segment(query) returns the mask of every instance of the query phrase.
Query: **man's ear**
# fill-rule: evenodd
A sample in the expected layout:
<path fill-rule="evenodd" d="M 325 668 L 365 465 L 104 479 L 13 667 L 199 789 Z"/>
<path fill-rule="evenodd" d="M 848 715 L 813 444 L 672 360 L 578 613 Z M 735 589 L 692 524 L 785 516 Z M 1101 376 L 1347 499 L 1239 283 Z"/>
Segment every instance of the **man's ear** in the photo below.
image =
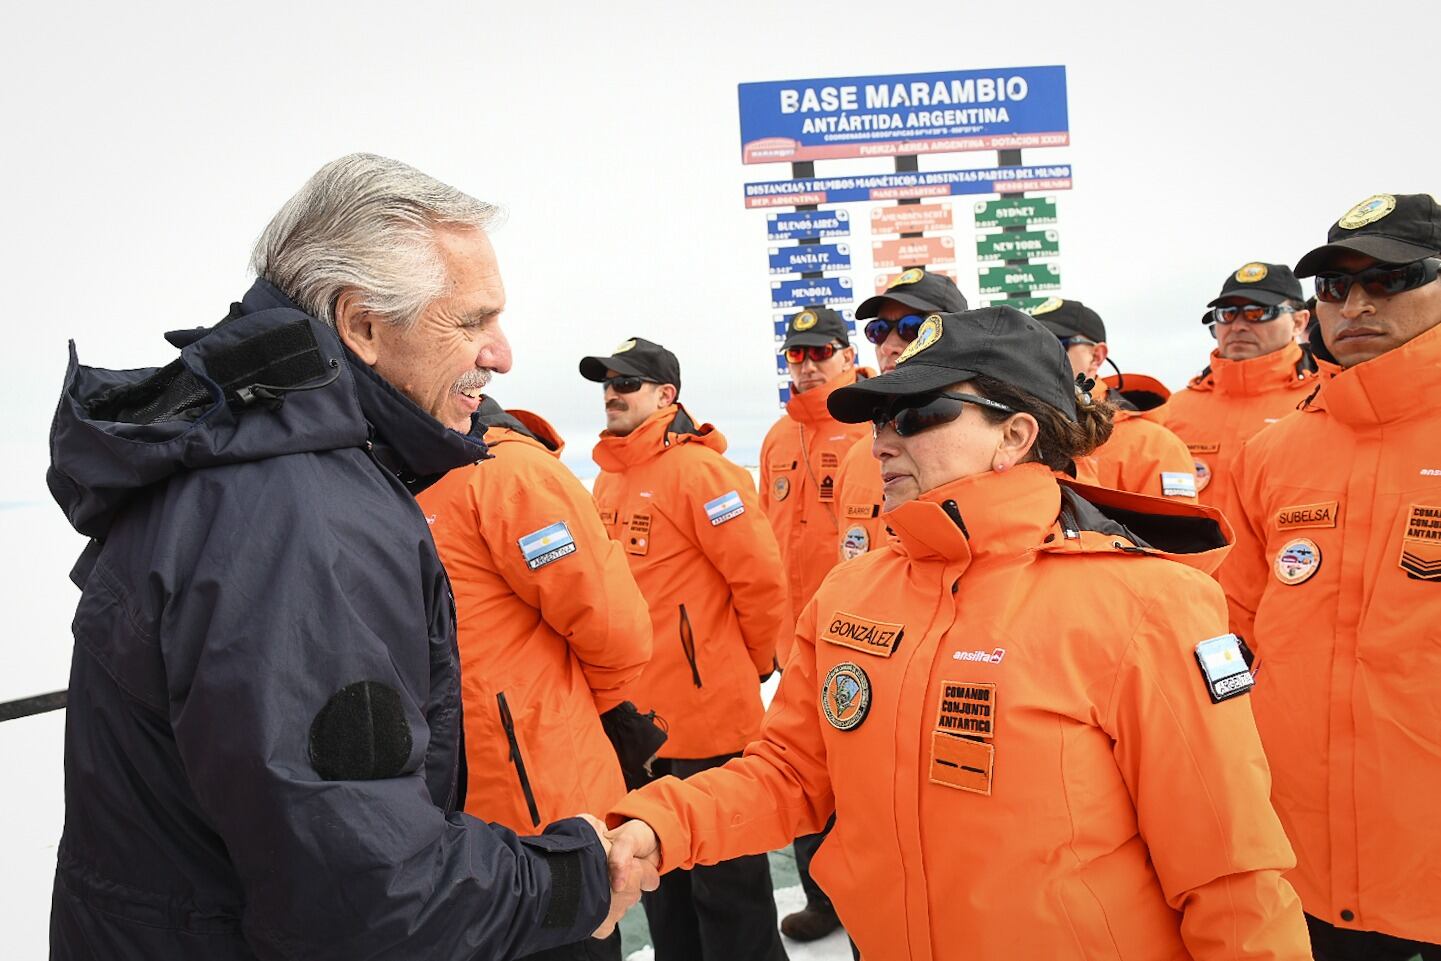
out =
<path fill-rule="evenodd" d="M 657 396 L 660 403 L 659 409 L 669 406 L 677 402 L 678 390 L 674 385 L 668 384 L 661 384 L 657 392 Z"/>
<path fill-rule="evenodd" d="M 1094 378 L 1098 378 L 1100 368 L 1105 362 L 1109 354 L 1108 345 L 1104 342 L 1093 345 L 1092 361 L 1090 368 L 1087 372 L 1087 376 Z"/>
<path fill-rule="evenodd" d="M 1037 420 L 1029 413 L 1019 413 L 1009 418 L 1002 426 L 1001 435 L 993 468 L 1000 464 L 1007 468 L 1025 462 L 1027 457 L 1032 451 L 1039 435 L 1039 425 Z"/>
<path fill-rule="evenodd" d="M 361 292 L 354 290 L 347 290 L 341 294 L 336 303 L 335 316 L 337 334 L 348 349 L 357 355 L 362 362 L 371 367 L 375 366 L 380 352 L 378 340 L 382 321 L 365 308 Z"/>
<path fill-rule="evenodd" d="M 1300 342 L 1304 342 L 1306 338 L 1305 334 L 1311 315 L 1310 311 L 1305 309 L 1299 309 L 1292 312 L 1293 328 L 1293 338 Z"/>

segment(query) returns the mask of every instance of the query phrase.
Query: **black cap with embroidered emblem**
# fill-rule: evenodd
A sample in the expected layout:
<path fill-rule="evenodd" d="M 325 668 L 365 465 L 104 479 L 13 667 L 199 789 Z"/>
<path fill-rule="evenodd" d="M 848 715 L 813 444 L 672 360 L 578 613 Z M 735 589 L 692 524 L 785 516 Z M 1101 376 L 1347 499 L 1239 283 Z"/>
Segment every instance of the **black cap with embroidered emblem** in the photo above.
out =
<path fill-rule="evenodd" d="M 935 313 L 953 313 L 968 310 L 968 303 L 953 281 L 944 275 L 931 273 L 920 267 L 913 267 L 904 271 L 892 280 L 885 291 L 864 301 L 856 311 L 856 319 L 868 319 L 879 315 L 880 308 L 887 299 L 920 311 Z"/>
<path fill-rule="evenodd" d="M 1207 307 L 1217 307 L 1229 298 L 1238 298 L 1264 306 L 1277 306 L 1287 301 L 1302 302 L 1306 299 L 1300 283 L 1290 268 L 1284 264 L 1275 264 L 1259 262 L 1248 262 L 1227 276 L 1219 295 L 1208 303 Z M 1214 319 L 1208 311 L 1203 317 L 1203 323 L 1211 323 Z"/>
<path fill-rule="evenodd" d="M 1309 252 L 1297 263 L 1295 274 L 1301 277 L 1312 276 L 1326 268 L 1334 258 L 1350 253 L 1359 253 L 1386 264 L 1408 263 L 1441 255 L 1441 206 L 1428 194 L 1376 194 L 1355 205 L 1328 230 L 1328 243 Z"/>
<path fill-rule="evenodd" d="M 849 346 L 849 336 L 845 320 L 836 310 L 817 306 L 805 308 L 788 318 L 782 350 L 792 347 L 811 346 L 822 346 L 838 342 L 844 346 Z"/>
<path fill-rule="evenodd" d="M 1103 320 L 1097 312 L 1077 300 L 1068 300 L 1057 297 L 1050 297 L 1030 311 L 1031 315 L 1058 338 L 1082 336 L 1096 343 L 1106 342 L 1106 330 Z"/>
<path fill-rule="evenodd" d="M 872 419 L 873 413 L 895 397 L 932 393 L 983 375 L 1021 389 L 1061 411 L 1071 420 L 1077 420 L 1075 381 L 1069 359 L 1056 336 L 1034 318 L 1013 308 L 998 306 L 971 311 L 927 315 L 914 341 L 901 353 L 894 370 L 833 391 L 826 404 L 832 416 L 844 423 L 861 423 Z"/>
<path fill-rule="evenodd" d="M 579 371 L 585 379 L 596 382 L 605 382 L 607 370 L 613 370 L 622 375 L 634 376 L 658 383 L 671 384 L 680 390 L 680 369 L 678 360 L 673 353 L 659 344 L 639 337 L 632 337 L 618 345 L 611 356 L 586 356 L 580 361 Z"/>

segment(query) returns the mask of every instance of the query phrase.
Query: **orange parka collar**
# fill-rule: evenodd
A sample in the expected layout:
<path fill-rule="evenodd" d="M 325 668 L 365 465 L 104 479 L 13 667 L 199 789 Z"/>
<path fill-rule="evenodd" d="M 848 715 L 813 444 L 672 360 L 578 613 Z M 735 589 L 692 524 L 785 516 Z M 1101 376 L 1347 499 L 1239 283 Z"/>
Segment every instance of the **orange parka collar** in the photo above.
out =
<path fill-rule="evenodd" d="M 622 437 L 603 431 L 592 453 L 594 462 L 604 471 L 620 472 L 654 458 L 674 444 L 687 443 L 699 443 L 721 454 L 728 448 L 724 436 L 710 424 L 695 425 L 682 405 L 674 404 L 655 412 L 631 433 Z"/>
<path fill-rule="evenodd" d="M 564 441 L 553 426 L 539 415 L 520 409 L 503 410 L 498 417 L 479 417 L 477 426 L 484 428 L 484 442 L 490 446 L 510 442 L 534 442 L 558 459 L 564 448 Z M 481 413 L 485 413 L 483 406 Z"/>
<path fill-rule="evenodd" d="M 1039 546 L 1060 515 L 1060 488 L 1052 473 L 1041 464 L 1022 464 L 1003 474 L 989 471 L 952 481 L 884 514 L 882 519 L 899 537 L 895 548 L 915 559 L 937 559 L 968 564 L 973 557 L 988 555 L 1017 555 Z"/>
<path fill-rule="evenodd" d="M 1340 422 L 1356 427 L 1372 426 L 1422 417 L 1434 417 L 1437 409 L 1437 397 L 1441 395 L 1441 324 L 1400 346 L 1373 359 L 1341 371 L 1325 385 L 1310 406 L 1327 411 Z"/>
<path fill-rule="evenodd" d="M 1278 350 L 1256 357 L 1243 360 L 1229 360 L 1213 351 L 1208 369 L 1190 381 L 1187 388 L 1204 392 L 1214 390 L 1218 393 L 1237 396 L 1252 396 L 1271 391 L 1289 389 L 1311 374 L 1314 366 L 1303 362 L 1303 348 L 1293 342 Z"/>
<path fill-rule="evenodd" d="M 867 368 L 854 367 L 841 373 L 818 387 L 798 394 L 792 389 L 786 408 L 788 415 L 793 419 L 807 425 L 834 421 L 827 408 L 827 398 L 837 389 L 854 384 L 856 380 L 874 376 L 874 372 Z"/>

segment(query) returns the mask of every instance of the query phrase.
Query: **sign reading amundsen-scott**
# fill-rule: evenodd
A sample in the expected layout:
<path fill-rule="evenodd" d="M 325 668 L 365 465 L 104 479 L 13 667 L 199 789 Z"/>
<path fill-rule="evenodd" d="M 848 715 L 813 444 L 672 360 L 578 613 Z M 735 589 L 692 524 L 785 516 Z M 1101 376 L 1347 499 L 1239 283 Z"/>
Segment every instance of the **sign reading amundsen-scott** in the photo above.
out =
<path fill-rule="evenodd" d="M 1028 67 L 740 84 L 738 89 L 743 163 L 756 163 L 939 152 L 1015 149 L 1064 146 L 1069 143 L 1065 66 Z"/>

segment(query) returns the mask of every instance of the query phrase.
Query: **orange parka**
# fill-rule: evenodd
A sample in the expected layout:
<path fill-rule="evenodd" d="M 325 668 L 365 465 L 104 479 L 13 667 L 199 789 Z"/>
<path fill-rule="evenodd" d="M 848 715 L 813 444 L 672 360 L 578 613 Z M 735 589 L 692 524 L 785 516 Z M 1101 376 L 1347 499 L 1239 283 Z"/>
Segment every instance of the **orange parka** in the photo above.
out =
<path fill-rule="evenodd" d="M 475 423 L 494 457 L 451 473 L 418 496 L 455 595 L 462 680 L 468 813 L 527 834 L 554 820 L 608 805 L 625 792 L 619 764 L 597 716 L 620 701 L 620 688 L 638 676 L 652 653 L 649 612 L 620 550 L 600 524 L 586 489 L 557 459 L 563 443 L 545 420 L 523 411 L 504 412 L 494 400 L 485 399 Z"/>
<path fill-rule="evenodd" d="M 1441 446 L 1436 438 L 1441 409 L 1441 326 L 1400 347 L 1336 374 L 1302 410 L 1259 433 L 1243 449 L 1234 467 L 1237 548 L 1220 575 L 1231 603 L 1233 629 L 1245 636 L 1258 655 L 1255 713 L 1275 774 L 1273 799 L 1297 851 L 1298 867 L 1291 877 L 1308 912 L 1338 927 L 1374 931 L 1431 943 L 1441 942 L 1441 708 Z"/>
<path fill-rule="evenodd" d="M 1293 343 L 1279 350 L 1247 360 L 1228 360 L 1213 351 L 1209 366 L 1182 390 L 1173 395 L 1159 413 L 1165 425 L 1186 444 L 1193 458 L 1199 502 L 1220 509 L 1232 521 L 1237 506 L 1229 500 L 1230 485 L 1224 482 L 1243 444 L 1260 430 L 1292 412 L 1317 388 L 1322 373 L 1308 351 Z"/>
<path fill-rule="evenodd" d="M 757 501 L 751 474 L 721 456 L 727 443 L 709 423 L 697 427 L 680 404 L 656 412 L 628 436 L 602 435 L 592 454 L 601 471 L 592 491 L 604 525 L 621 547 L 649 608 L 654 638 L 653 658 L 641 677 L 625 691 L 641 710 L 655 710 L 668 725 L 669 737 L 659 756 L 698 759 L 739 751 L 758 733 L 763 710 L 758 679 L 774 670 L 776 645 L 781 633 L 791 629 L 784 577 L 775 537 Z"/>
<path fill-rule="evenodd" d="M 836 546 L 838 560 L 845 560 L 858 556 L 883 545 L 887 536 L 885 524 L 881 520 L 883 505 L 883 490 L 880 462 L 873 456 L 871 438 L 867 436 L 857 441 L 843 457 L 836 481 L 836 503 L 839 511 L 840 525 Z"/>
<path fill-rule="evenodd" d="M 798 394 L 793 392 L 786 406 L 787 413 L 770 428 L 762 444 L 760 456 L 760 501 L 773 526 L 787 574 L 793 621 L 838 558 L 835 545 L 844 528 L 834 489 L 842 458 L 856 442 L 872 436 L 869 424 L 843 424 L 830 416 L 825 402 L 832 392 L 874 372 L 863 368 L 846 371 L 820 386 Z M 790 633 L 782 640 L 781 661 L 785 661 Z"/>
<path fill-rule="evenodd" d="M 1077 477 L 1080 482 L 1119 491 L 1162 497 L 1186 503 L 1197 503 L 1194 464 L 1184 442 L 1162 424 L 1161 407 L 1170 393 L 1158 381 L 1142 375 L 1125 374 L 1124 390 L 1117 388 L 1118 378 L 1107 379 L 1092 392 L 1096 400 L 1109 400 L 1116 408 L 1113 432 L 1108 441 L 1089 456 L 1076 459 Z"/>
<path fill-rule="evenodd" d="M 865 957 L 932 961 L 1309 959 L 1309 943 L 1297 898 L 1281 876 L 1294 859 L 1267 797 L 1270 778 L 1244 691 L 1213 704 L 1197 655 L 1198 645 L 1224 660 L 1241 658 L 1226 630 L 1223 595 L 1205 570 L 1224 554 L 1225 522 L 1204 508 L 1058 483 L 1044 465 L 954 481 L 884 515 L 898 539 L 834 569 L 802 615 L 793 652 L 761 736 L 739 760 L 683 781 L 665 778 L 627 796 L 610 818 L 640 817 L 658 831 L 664 871 L 772 849 L 837 817 L 811 868 Z M 1193 552 L 1178 563 L 1162 551 L 1167 546 Z M 1130 530 L 1106 514 L 1118 507 Z"/>

